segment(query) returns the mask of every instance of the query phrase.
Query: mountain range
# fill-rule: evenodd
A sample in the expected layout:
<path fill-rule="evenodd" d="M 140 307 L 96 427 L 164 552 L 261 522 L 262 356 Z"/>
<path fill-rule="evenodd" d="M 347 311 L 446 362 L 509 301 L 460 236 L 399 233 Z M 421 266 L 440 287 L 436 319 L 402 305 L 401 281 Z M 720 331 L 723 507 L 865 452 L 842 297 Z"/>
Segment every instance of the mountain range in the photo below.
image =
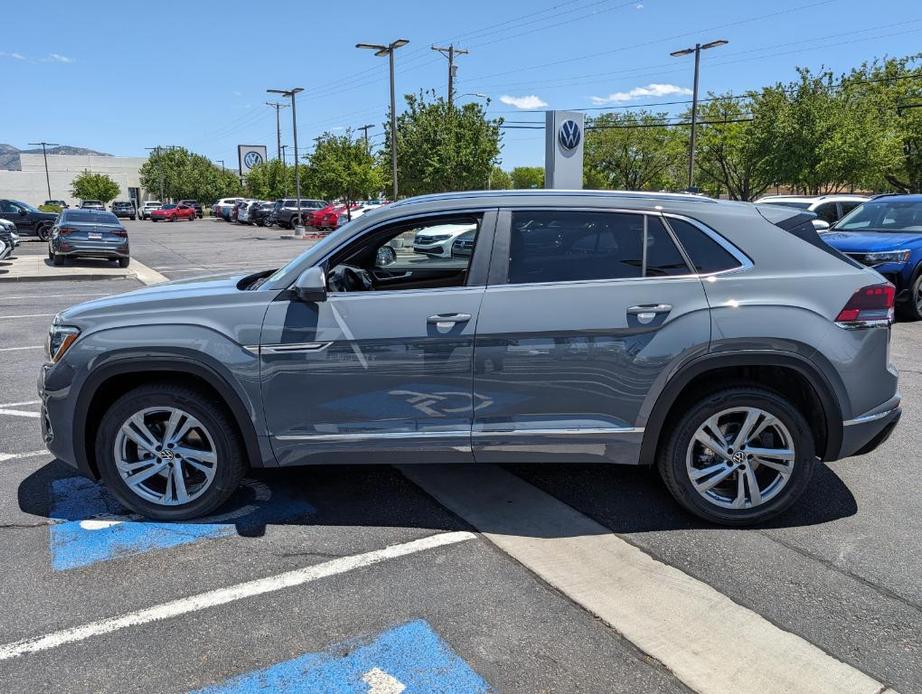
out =
<path fill-rule="evenodd" d="M 23 149 L 7 144 L 0 144 L 0 170 L 21 170 L 20 154 L 27 153 L 42 153 L 42 148 Z M 91 149 L 66 145 L 58 145 L 47 148 L 47 154 L 112 156 L 110 154 L 96 151 Z"/>

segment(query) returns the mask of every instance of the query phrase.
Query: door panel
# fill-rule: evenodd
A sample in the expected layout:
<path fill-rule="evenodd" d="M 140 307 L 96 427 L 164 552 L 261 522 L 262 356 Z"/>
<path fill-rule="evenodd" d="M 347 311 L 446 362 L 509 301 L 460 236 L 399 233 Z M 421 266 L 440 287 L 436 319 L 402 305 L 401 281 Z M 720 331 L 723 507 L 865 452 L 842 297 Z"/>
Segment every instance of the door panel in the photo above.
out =
<path fill-rule="evenodd" d="M 485 287 L 387 291 L 331 294 L 326 302 L 275 301 L 267 312 L 261 338 L 262 393 L 273 447 L 281 466 L 305 463 L 407 462 L 408 456 L 419 462 L 471 462 L 470 431 L 474 407 L 471 394 L 474 327 Z M 440 322 L 433 316 L 450 316 Z"/>

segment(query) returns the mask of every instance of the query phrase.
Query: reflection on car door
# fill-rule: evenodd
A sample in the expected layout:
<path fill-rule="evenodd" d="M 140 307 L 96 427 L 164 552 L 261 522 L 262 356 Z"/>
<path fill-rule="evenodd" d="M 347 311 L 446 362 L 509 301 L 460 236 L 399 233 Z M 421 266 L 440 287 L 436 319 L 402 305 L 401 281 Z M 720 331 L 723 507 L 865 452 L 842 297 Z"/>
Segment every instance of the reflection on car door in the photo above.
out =
<path fill-rule="evenodd" d="M 668 368 L 682 358 L 707 349 L 710 333 L 708 307 L 701 280 L 692 273 L 659 216 L 630 212 L 551 210 L 518 210 L 501 214 L 497 230 L 496 246 L 508 248 L 508 266 L 492 269 L 478 320 L 475 350 L 474 398 L 489 405 L 476 409 L 472 440 L 476 462 L 607 461 L 636 462 L 643 434 L 643 402 L 655 383 L 665 379 Z"/>
<path fill-rule="evenodd" d="M 474 286 L 465 286 L 329 293 L 326 301 L 305 303 L 285 295 L 272 303 L 265 316 L 260 346 L 263 402 L 273 448 L 281 466 L 310 462 L 472 462 L 470 435 L 475 404 L 472 397 L 474 330 L 485 287 L 483 279 Z M 483 222 L 486 253 L 492 246 L 492 228 L 496 215 L 489 212 Z"/>

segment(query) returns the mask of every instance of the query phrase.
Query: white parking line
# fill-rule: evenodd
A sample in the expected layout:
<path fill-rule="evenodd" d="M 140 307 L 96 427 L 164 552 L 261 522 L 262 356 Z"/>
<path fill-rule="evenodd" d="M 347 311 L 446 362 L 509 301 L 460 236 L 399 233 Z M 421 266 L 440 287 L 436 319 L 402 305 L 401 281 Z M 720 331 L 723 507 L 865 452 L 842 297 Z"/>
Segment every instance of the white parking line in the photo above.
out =
<path fill-rule="evenodd" d="M 108 296 L 110 293 L 71 293 L 67 292 L 67 298 L 76 297 L 93 297 Z M 36 295 L 32 294 L 30 295 L 5 295 L 2 297 L 4 301 L 15 299 L 36 299 Z"/>
<path fill-rule="evenodd" d="M 0 352 L 13 351 L 25 350 L 38 349 L 44 349 L 44 345 L 39 345 L 37 346 L 32 346 L 10 347 L 6 347 L 0 348 Z"/>
<path fill-rule="evenodd" d="M 13 416 L 25 417 L 30 418 L 36 418 L 40 417 L 40 412 L 35 412 L 22 410 L 8 409 L 0 409 L 0 415 Z"/>
<path fill-rule="evenodd" d="M 130 627 L 163 620 L 212 607 L 296 586 L 411 554 L 474 539 L 477 535 L 462 531 L 443 533 L 353 556 L 345 557 L 271 576 L 175 600 L 149 608 L 0 646 L 0 661 L 53 648 Z"/>
<path fill-rule="evenodd" d="M 153 285 L 169 281 L 168 278 L 155 270 L 132 258 L 130 266 L 134 274 L 139 281 L 146 285 Z"/>
<path fill-rule="evenodd" d="M 16 407 L 41 404 L 40 399 L 35 401 L 23 401 L 10 403 L 6 403 L 0 404 L 0 408 L 5 408 Z"/>
<path fill-rule="evenodd" d="M 11 460 L 22 459 L 50 454 L 49 450 L 41 450 L 39 451 L 34 451 L 22 453 L 8 454 L 0 453 L 0 462 L 5 462 Z"/>
<path fill-rule="evenodd" d="M 0 315 L 0 320 L 5 319 L 20 319 L 24 318 L 47 317 L 52 317 L 56 314 L 37 313 L 35 314 L 5 315 Z"/>
<path fill-rule="evenodd" d="M 506 471 L 491 465 L 443 466 L 401 466 L 403 473 L 442 504 L 478 529 L 497 546 L 575 602 L 602 619 L 641 650 L 656 659 L 693 690 L 704 694 L 786 694 L 790 692 L 882 694 L 886 687 L 859 670 L 831 656 L 803 638 L 779 628 L 755 612 L 736 603 L 707 584 L 653 558 L 578 511 Z"/>

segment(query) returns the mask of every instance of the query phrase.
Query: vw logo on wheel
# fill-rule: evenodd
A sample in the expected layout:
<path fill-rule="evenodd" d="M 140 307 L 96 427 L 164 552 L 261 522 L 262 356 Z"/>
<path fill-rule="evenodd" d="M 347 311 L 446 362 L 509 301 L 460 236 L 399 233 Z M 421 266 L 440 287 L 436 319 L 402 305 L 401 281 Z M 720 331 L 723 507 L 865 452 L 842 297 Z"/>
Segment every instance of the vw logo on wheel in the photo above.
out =
<path fill-rule="evenodd" d="M 566 120 L 560 126 L 558 134 L 558 139 L 561 146 L 567 150 L 573 150 L 580 144 L 581 138 L 581 132 L 580 127 L 574 120 Z"/>
<path fill-rule="evenodd" d="M 248 168 L 252 168 L 259 164 L 263 163 L 263 158 L 261 154 L 254 151 L 249 151 L 244 157 L 244 163 Z"/>

